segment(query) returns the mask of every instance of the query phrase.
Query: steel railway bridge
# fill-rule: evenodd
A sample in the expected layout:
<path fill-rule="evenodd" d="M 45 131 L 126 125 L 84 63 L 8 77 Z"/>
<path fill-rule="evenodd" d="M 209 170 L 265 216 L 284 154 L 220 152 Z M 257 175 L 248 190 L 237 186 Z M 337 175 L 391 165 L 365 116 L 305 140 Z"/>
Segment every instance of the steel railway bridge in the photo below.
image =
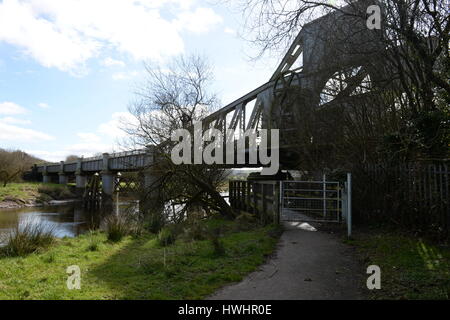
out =
<path fill-rule="evenodd" d="M 264 84 L 203 119 L 203 127 L 219 129 L 226 136 L 227 130 L 269 129 L 274 128 L 280 129 L 280 164 L 283 169 L 289 169 L 296 155 L 288 140 L 298 129 L 298 112 L 302 107 L 301 103 L 287 104 L 289 92 L 295 90 L 303 92 L 308 104 L 313 105 L 319 110 L 326 110 L 338 101 L 343 101 L 342 97 L 349 99 L 355 99 L 369 93 L 365 84 L 370 79 L 372 88 L 382 81 L 383 63 L 374 64 L 370 54 L 380 49 L 381 44 L 378 40 L 379 30 L 369 30 L 366 26 L 366 21 L 352 14 L 353 7 L 332 12 L 305 25 L 295 39 L 270 79 Z M 150 147 L 146 149 L 112 154 L 106 153 L 99 157 L 89 158 L 81 158 L 73 162 L 50 163 L 35 165 L 34 170 L 43 182 L 57 182 L 64 184 L 71 178 L 75 177 L 77 188 L 84 188 L 88 177 L 96 173 L 101 175 L 103 193 L 112 195 L 115 176 L 118 172 L 142 170 L 154 162 L 156 148 Z M 325 88 L 329 83 L 341 85 L 341 90 L 336 93 L 327 92 Z M 145 173 L 145 184 L 150 183 L 155 180 L 149 173 Z M 248 167 L 249 165 L 235 164 L 228 167 Z"/>

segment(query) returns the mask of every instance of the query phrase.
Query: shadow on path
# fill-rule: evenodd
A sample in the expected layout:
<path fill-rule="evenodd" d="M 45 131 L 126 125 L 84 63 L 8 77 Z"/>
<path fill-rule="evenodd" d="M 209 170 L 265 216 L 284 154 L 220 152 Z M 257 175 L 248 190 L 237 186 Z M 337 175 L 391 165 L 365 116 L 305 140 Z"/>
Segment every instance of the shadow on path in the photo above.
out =
<path fill-rule="evenodd" d="M 311 225 L 295 222 L 285 223 L 285 231 L 281 237 L 276 255 L 259 269 L 246 277 L 242 282 L 225 287 L 214 294 L 209 299 L 241 300 L 245 299 L 252 300 L 258 300 L 281 299 L 285 300 L 330 299 L 364 299 L 362 288 L 364 274 L 352 249 L 340 241 L 335 235 L 316 230 Z"/>

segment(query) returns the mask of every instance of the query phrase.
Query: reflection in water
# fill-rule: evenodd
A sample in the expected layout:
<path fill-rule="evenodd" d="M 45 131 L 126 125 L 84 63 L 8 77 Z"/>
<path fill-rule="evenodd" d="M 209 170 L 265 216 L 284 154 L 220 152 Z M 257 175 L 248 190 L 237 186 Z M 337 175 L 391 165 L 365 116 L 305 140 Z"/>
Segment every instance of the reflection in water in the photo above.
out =
<path fill-rule="evenodd" d="M 42 207 L 38 207 L 14 209 L 0 209 L 0 240 L 2 236 L 8 233 L 19 224 L 29 220 L 36 221 L 36 223 L 43 222 L 54 230 L 55 236 L 60 238 L 65 237 L 75 237 L 90 230 L 99 228 L 101 222 L 104 215 L 99 212 L 91 212 L 84 210 L 82 203 L 77 202 L 62 205 Z M 120 203 L 120 208 L 129 207 L 131 203 L 127 202 L 125 203 Z"/>

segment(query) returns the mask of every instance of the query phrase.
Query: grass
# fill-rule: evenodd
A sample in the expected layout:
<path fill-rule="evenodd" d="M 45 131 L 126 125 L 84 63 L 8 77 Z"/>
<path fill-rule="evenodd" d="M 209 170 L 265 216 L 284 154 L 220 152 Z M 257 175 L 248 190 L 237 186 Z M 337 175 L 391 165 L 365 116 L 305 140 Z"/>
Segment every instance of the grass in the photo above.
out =
<path fill-rule="evenodd" d="M 40 250 L 44 250 L 52 244 L 54 240 L 54 232 L 52 227 L 44 223 L 40 223 L 32 220 L 28 220 L 20 224 L 17 224 L 15 228 L 7 235 L 5 237 L 4 241 L 1 239 L 6 245 L 0 248 L 0 256 L 24 256 L 28 254 L 36 252 Z"/>
<path fill-rule="evenodd" d="M 396 233 L 369 232 L 362 235 L 357 235 L 355 239 L 349 242 L 357 247 L 366 267 L 370 265 L 378 265 L 381 270 L 381 290 L 370 290 L 369 299 L 450 299 L 450 251 L 448 246 L 438 246 L 422 239 Z"/>
<path fill-rule="evenodd" d="M 26 203 L 39 202 L 39 200 L 44 200 L 61 199 L 69 197 L 73 197 L 67 186 L 56 184 L 32 183 L 11 183 L 4 187 L 0 186 L 0 202 L 8 200 L 19 203 Z"/>
<path fill-rule="evenodd" d="M 235 232 L 235 222 L 209 221 L 207 227 L 223 226 L 221 240 L 225 251 L 223 255 L 217 255 L 210 240 L 185 240 L 177 239 L 173 245 L 161 247 L 155 235 L 148 234 L 137 237 L 126 236 L 121 242 L 109 242 L 105 233 L 93 232 L 74 239 L 62 239 L 44 253 L 35 253 L 25 257 L 6 258 L 0 259 L 0 299 L 200 299 L 206 297 L 225 284 L 239 281 L 247 274 L 256 269 L 275 248 L 278 233 L 274 226 L 260 227 L 244 232 Z M 66 286 L 67 277 L 66 268 L 75 264 L 81 268 L 81 290 L 68 290 Z"/>

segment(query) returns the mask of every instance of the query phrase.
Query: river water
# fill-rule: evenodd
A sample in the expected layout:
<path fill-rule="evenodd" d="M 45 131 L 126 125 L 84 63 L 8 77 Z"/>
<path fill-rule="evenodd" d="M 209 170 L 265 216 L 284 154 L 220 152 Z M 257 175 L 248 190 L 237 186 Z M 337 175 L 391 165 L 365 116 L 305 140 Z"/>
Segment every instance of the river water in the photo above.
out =
<path fill-rule="evenodd" d="M 75 237 L 88 231 L 99 227 L 101 221 L 104 216 L 100 211 L 88 211 L 84 209 L 82 202 L 72 202 L 58 205 L 35 207 L 28 207 L 16 209 L 0 209 L 0 246 L 5 235 L 10 233 L 16 226 L 29 221 L 36 223 L 45 223 L 48 227 L 52 229 L 55 236 L 60 238 L 67 237 Z M 119 212 L 132 208 L 136 208 L 137 202 L 129 199 L 119 200 Z M 113 211 L 117 211 L 117 205 L 115 203 Z M 222 193 L 227 200 L 228 193 Z"/>
<path fill-rule="evenodd" d="M 81 202 L 72 202 L 58 205 L 35 207 L 30 207 L 15 209 L 0 209 L 0 246 L 4 235 L 8 234 L 17 226 L 29 221 L 33 223 L 43 223 L 48 227 L 52 229 L 55 236 L 60 238 L 67 237 L 75 237 L 99 226 L 103 215 L 100 211 L 89 211 L 85 210 Z M 120 207 L 119 211 L 130 206 L 131 202 L 125 201 L 120 203 Z"/>
<path fill-rule="evenodd" d="M 71 203 L 67 204 L 38 207 L 33 207 L 14 209 L 0 209 L 0 239 L 3 235 L 8 233 L 18 225 L 27 221 L 32 221 L 38 223 L 43 222 L 54 230 L 55 237 L 75 237 L 89 230 L 89 225 L 87 222 L 92 215 L 84 211 L 81 203 Z"/>

